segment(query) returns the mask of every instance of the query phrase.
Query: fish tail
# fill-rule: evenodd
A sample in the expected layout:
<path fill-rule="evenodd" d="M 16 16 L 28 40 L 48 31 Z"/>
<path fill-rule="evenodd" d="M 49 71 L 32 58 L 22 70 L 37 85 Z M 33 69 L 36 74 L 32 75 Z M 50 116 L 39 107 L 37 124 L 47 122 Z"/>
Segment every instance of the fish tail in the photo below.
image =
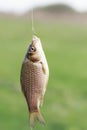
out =
<path fill-rule="evenodd" d="M 36 112 L 30 113 L 30 127 L 33 128 L 35 124 L 35 123 L 37 120 L 43 125 L 45 125 L 45 121 L 40 111 Z"/>

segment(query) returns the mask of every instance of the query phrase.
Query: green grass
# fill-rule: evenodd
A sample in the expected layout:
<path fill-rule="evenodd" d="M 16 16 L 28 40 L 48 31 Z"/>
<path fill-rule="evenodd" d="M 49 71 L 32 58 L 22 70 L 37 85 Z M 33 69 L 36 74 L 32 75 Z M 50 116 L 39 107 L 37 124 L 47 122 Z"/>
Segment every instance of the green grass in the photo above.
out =
<path fill-rule="evenodd" d="M 50 70 L 50 77 L 48 87 L 45 98 L 44 104 L 41 110 L 43 114 L 46 121 L 46 126 L 44 127 L 37 123 L 35 129 L 36 130 L 74 130 L 87 130 L 87 26 L 85 26 L 74 24 L 54 23 L 46 22 L 41 23 L 37 22 L 36 24 L 36 28 L 38 35 L 41 39 L 43 44 L 43 47 L 47 57 Z M 30 130 L 29 123 L 29 115 L 26 102 L 20 88 L 20 74 L 21 64 L 27 48 L 29 43 L 31 42 L 32 35 L 31 28 L 31 23 L 28 21 L 22 20 L 0 19 L 0 130 Z"/>

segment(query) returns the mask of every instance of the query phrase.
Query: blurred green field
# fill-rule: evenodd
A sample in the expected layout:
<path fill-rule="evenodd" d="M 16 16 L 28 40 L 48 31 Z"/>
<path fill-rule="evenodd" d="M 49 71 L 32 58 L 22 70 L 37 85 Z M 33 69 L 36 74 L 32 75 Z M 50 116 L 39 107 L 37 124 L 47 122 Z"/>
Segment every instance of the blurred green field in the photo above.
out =
<path fill-rule="evenodd" d="M 63 24 L 65 23 L 36 22 L 35 24 L 38 35 L 41 39 L 43 44 L 43 47 L 47 57 L 50 70 L 50 77 L 47 92 L 46 92 L 44 104 L 41 110 L 46 121 L 46 126 L 41 126 L 38 122 L 36 125 L 35 130 L 87 130 L 87 26 L 79 24 L 72 23 L 68 24 L 69 23 Z M 0 130 L 30 130 L 29 123 L 29 116 L 26 102 L 20 88 L 20 74 L 21 64 L 28 45 L 31 41 L 32 36 L 31 27 L 31 23 L 26 20 L 4 19 L 0 19 Z"/>

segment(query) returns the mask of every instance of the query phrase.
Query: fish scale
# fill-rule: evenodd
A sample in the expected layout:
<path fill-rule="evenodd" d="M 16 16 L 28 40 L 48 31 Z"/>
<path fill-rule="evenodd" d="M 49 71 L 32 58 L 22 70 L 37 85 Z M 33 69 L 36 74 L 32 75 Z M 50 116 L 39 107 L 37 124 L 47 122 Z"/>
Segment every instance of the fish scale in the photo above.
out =
<path fill-rule="evenodd" d="M 30 63 L 25 63 L 25 66 L 23 63 L 23 68 L 21 74 L 22 80 L 23 78 L 22 83 L 23 83 L 25 87 L 24 86 L 25 91 L 24 89 L 25 92 L 26 90 L 27 96 L 25 94 L 25 98 L 26 97 L 29 109 L 30 112 L 33 112 L 38 111 L 37 108 L 38 110 L 37 105 L 38 96 L 39 98 L 42 92 L 43 87 L 42 89 L 43 76 L 44 76 L 42 72 L 42 69 L 40 65 L 38 66 L 31 63 L 33 62 L 28 62 Z"/>

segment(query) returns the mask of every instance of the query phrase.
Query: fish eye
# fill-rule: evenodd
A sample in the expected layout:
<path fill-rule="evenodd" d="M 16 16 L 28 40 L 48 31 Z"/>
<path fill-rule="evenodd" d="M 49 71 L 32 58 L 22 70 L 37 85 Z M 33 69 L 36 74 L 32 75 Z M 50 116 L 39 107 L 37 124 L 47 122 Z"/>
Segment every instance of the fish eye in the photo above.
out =
<path fill-rule="evenodd" d="M 34 51 L 36 49 L 33 47 L 31 47 L 31 50 Z"/>
<path fill-rule="evenodd" d="M 35 52 L 36 50 L 36 48 L 32 46 L 30 48 L 30 52 Z"/>

